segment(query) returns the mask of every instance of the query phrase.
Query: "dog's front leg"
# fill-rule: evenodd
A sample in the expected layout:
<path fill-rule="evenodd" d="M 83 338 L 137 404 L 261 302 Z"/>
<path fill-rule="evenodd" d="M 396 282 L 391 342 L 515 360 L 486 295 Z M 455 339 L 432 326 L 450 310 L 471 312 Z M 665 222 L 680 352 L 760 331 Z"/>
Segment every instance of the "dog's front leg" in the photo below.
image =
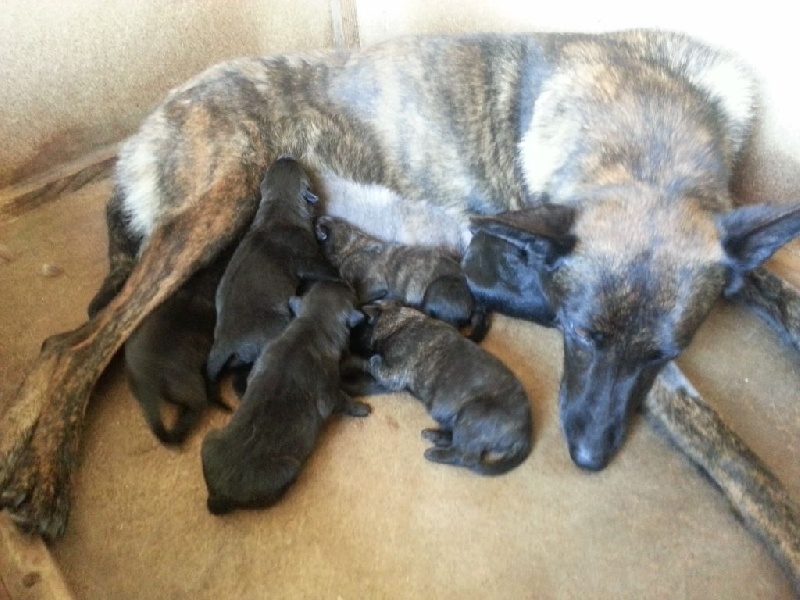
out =
<path fill-rule="evenodd" d="M 743 287 L 732 299 L 741 303 L 752 309 L 798 351 L 800 351 L 800 292 L 792 286 L 766 268 L 758 267 L 746 277 Z"/>
<path fill-rule="evenodd" d="M 254 183 L 242 178 L 222 178 L 218 186 L 192 202 L 187 201 L 188 208 L 157 227 L 122 290 L 92 319 L 74 331 L 51 337 L 43 344 L 41 354 L 13 400 L 0 418 L 0 504 L 21 527 L 52 539 L 62 534 L 68 517 L 70 484 L 77 457 L 84 415 L 94 384 L 113 356 L 132 332 L 150 312 L 228 244 L 252 217 L 252 212 L 230 203 L 230 198 L 244 198 L 254 190 Z"/>
<path fill-rule="evenodd" d="M 787 573 L 796 592 L 800 594 L 800 508 L 789 496 L 782 484 L 736 434 L 722 420 L 695 389 L 675 364 L 671 362 L 658 377 L 645 402 L 645 414 L 648 421 L 674 444 L 717 485 L 747 529 L 762 542 Z"/>

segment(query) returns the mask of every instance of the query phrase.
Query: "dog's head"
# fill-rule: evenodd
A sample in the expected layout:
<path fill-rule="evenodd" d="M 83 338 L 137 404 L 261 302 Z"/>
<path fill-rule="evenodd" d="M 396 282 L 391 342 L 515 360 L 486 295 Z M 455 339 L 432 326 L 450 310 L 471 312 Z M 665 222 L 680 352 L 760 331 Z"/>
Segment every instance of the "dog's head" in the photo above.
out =
<path fill-rule="evenodd" d="M 676 205 L 653 199 L 644 210 L 618 198 L 575 206 L 546 205 L 473 220 L 473 240 L 462 265 L 477 298 L 501 313 L 507 304 L 512 315 L 559 327 L 564 336 L 564 368 L 559 397 L 562 424 L 573 461 L 584 469 L 597 470 L 604 468 L 625 440 L 629 415 L 642 403 L 660 369 L 685 349 L 719 296 L 737 294 L 749 272 L 763 263 L 781 246 L 800 233 L 800 205 L 747 207 L 722 215 L 710 213 L 687 201 Z"/>

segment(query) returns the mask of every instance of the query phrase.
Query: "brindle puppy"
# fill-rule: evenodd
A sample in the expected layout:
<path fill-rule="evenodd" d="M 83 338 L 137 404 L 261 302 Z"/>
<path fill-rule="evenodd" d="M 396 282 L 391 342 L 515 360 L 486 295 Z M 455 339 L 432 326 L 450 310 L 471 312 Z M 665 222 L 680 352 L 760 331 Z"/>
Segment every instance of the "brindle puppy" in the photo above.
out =
<path fill-rule="evenodd" d="M 224 262 L 199 272 L 180 290 L 152 312 L 126 342 L 124 350 L 127 380 L 134 395 L 140 404 L 150 428 L 163 444 L 180 444 L 201 416 L 206 406 L 212 402 L 222 405 L 217 386 L 208 381 L 205 372 L 205 365 L 213 340 L 213 333 L 216 319 L 214 297 L 224 266 Z M 171 430 L 165 426 L 161 413 L 161 402 L 173 403 L 180 410 Z"/>
<path fill-rule="evenodd" d="M 349 358 L 349 367 L 357 366 L 374 378 L 374 382 L 357 379 L 346 383 L 345 389 L 354 394 L 406 390 L 422 401 L 441 429 L 425 429 L 422 436 L 435 444 L 425 452 L 425 457 L 433 462 L 463 466 L 483 475 L 500 475 L 521 464 L 531 451 L 533 432 L 531 406 L 521 383 L 501 361 L 460 335 L 457 330 L 414 309 L 393 303 L 381 302 L 362 308 L 368 319 L 354 333 L 355 351 L 370 354 L 369 359 Z"/>
<path fill-rule="evenodd" d="M 208 374 L 215 381 L 225 366 L 239 366 L 253 363 L 267 343 L 276 338 L 288 324 L 291 317 L 287 302 L 296 292 L 303 279 L 334 279 L 336 275 L 320 253 L 314 236 L 312 223 L 317 197 L 311 192 L 308 175 L 297 162 L 289 158 L 280 158 L 269 168 L 261 184 L 261 201 L 250 229 L 237 248 L 219 286 L 216 299 L 217 319 L 213 346 L 208 359 Z"/>
<path fill-rule="evenodd" d="M 254 365 L 242 403 L 226 428 L 210 432 L 202 444 L 203 471 L 209 494 L 207 505 L 210 512 L 220 514 L 239 508 L 259 508 L 274 504 L 295 480 L 314 447 L 321 428 L 334 410 L 354 416 L 367 416 L 370 406 L 353 400 L 340 389 L 339 363 L 349 341 L 349 328 L 364 318 L 354 307 L 355 295 L 344 282 L 320 282 L 314 284 L 303 298 L 292 298 L 291 305 L 297 316 L 280 336 L 263 351 Z"/>
<path fill-rule="evenodd" d="M 478 341 L 484 338 L 489 326 L 486 312 L 474 300 L 456 254 L 447 248 L 439 246 L 415 246 L 386 242 L 337 217 L 325 216 L 317 219 L 316 234 L 325 255 L 338 270 L 341 276 L 355 288 L 363 304 L 379 299 L 395 300 L 418 309 L 429 315 L 458 327 L 472 325 L 471 339 Z"/>

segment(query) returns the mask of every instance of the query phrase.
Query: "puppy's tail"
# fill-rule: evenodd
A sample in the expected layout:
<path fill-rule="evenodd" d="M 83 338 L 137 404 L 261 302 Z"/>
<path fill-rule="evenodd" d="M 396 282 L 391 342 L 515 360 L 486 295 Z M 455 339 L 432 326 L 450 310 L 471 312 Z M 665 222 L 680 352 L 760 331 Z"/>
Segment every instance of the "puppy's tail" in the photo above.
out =
<path fill-rule="evenodd" d="M 470 320 L 467 338 L 476 343 L 481 343 L 491 328 L 491 315 L 482 304 L 476 302 L 475 309 Z"/>
<path fill-rule="evenodd" d="M 200 420 L 206 406 L 212 401 L 218 401 L 219 405 L 229 409 L 222 401 L 216 385 L 216 392 L 210 383 L 198 373 L 194 377 L 172 381 L 162 387 L 148 382 L 143 383 L 128 372 L 128 383 L 130 388 L 141 407 L 146 421 L 153 434 L 165 445 L 177 445 L 182 443 Z M 176 407 L 178 413 L 172 428 L 167 428 L 162 417 L 161 409 L 163 403 L 169 403 Z"/>
<path fill-rule="evenodd" d="M 210 350 L 206 366 L 206 375 L 211 382 L 217 382 L 223 369 L 231 362 L 231 353 L 228 348 L 227 348 L 215 343 Z"/>
<path fill-rule="evenodd" d="M 501 475 L 515 468 L 525 461 L 532 449 L 531 437 L 526 437 L 512 445 L 511 449 L 501 455 L 491 452 L 485 453 L 476 463 L 467 466 L 473 471 L 481 475 L 494 476 Z"/>
<path fill-rule="evenodd" d="M 155 421 L 150 422 L 151 428 L 160 441 L 166 445 L 177 445 L 181 444 L 199 421 L 203 411 L 192 408 L 181 408 L 175 423 L 171 429 L 167 429 L 160 417 Z"/>

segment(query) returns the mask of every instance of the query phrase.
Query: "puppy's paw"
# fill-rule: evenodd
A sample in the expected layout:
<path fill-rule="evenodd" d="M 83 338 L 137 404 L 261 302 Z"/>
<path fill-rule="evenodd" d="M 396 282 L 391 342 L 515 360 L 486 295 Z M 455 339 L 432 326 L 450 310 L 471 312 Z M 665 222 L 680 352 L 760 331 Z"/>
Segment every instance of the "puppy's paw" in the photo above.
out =
<path fill-rule="evenodd" d="M 343 413 L 349 416 L 358 417 L 364 417 L 369 415 L 372 411 L 371 406 L 363 402 L 355 400 L 344 391 L 340 391 L 336 411 Z"/>
<path fill-rule="evenodd" d="M 452 445 L 452 432 L 440 429 L 429 428 L 421 431 L 422 438 L 433 443 L 438 448 L 448 447 Z"/>
<path fill-rule="evenodd" d="M 371 405 L 355 400 L 351 400 L 345 407 L 344 412 L 346 415 L 354 417 L 365 417 L 371 414 L 372 410 Z"/>
<path fill-rule="evenodd" d="M 442 464 L 455 465 L 462 465 L 462 458 L 459 452 L 451 446 L 447 447 L 436 447 L 428 448 L 424 453 L 425 458 L 431 462 Z"/>

